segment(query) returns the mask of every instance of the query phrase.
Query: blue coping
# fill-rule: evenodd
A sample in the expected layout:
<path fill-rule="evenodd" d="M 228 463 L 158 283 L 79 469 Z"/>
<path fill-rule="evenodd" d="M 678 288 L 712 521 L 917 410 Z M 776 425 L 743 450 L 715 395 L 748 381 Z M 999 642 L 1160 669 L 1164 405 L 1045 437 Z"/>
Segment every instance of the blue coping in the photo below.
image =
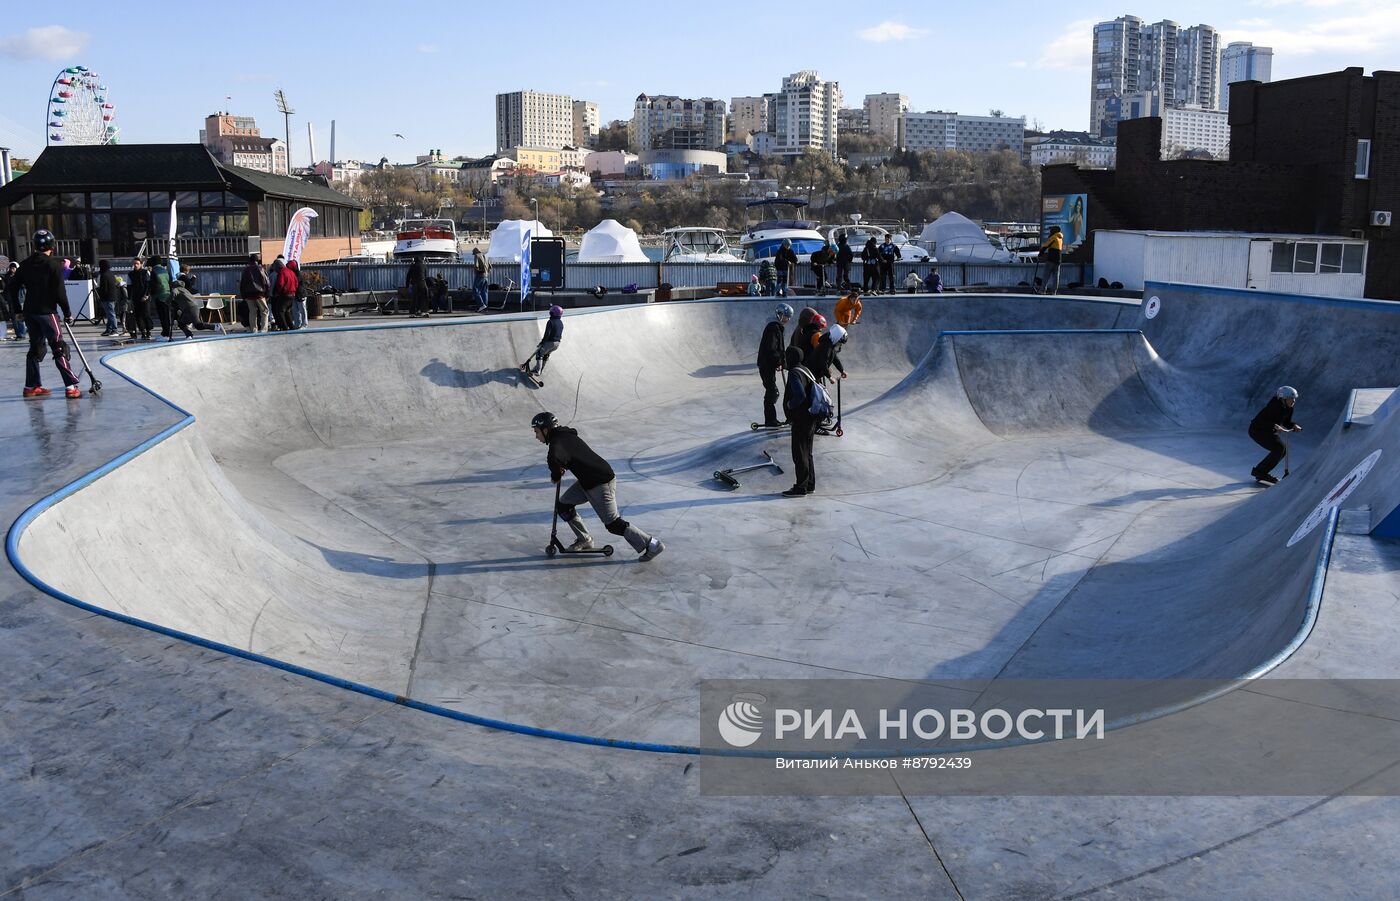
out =
<path fill-rule="evenodd" d="M 195 416 L 106 361 L 126 354 L 159 350 L 166 342 L 111 351 L 100 358 L 100 363 L 119 376 L 182 415 L 181 420 L 27 507 L 6 532 L 5 554 L 16 571 L 37 590 L 77 608 L 122 623 L 359 694 L 456 721 L 522 735 L 593 746 L 657 753 L 738 758 L 831 758 L 834 752 L 799 752 L 710 747 L 613 739 L 533 726 L 468 713 L 419 700 L 148 621 L 89 603 L 61 590 L 39 578 L 19 556 L 19 542 L 25 531 L 41 514 L 196 422 Z M 1181 711 L 1219 697 L 1269 673 L 1301 647 L 1316 623 L 1338 516 L 1337 508 L 1332 509 L 1319 550 L 1302 625 L 1288 645 L 1245 675 L 1224 686 L 1179 704 L 1115 720 L 1105 725 L 1108 732 Z M 319 334 L 325 332 L 447 327 L 540 318 L 538 312 L 439 322 L 372 323 L 278 332 L 214 336 L 192 340 L 204 342 Z M 839 757 L 874 758 L 936 754 L 959 754 L 1055 741 L 1015 739 L 954 748 L 904 749 L 892 751 L 839 752 Z M 1136 329 L 1043 329 L 1029 330 L 950 331 L 940 334 L 967 335 L 1137 333 Z M 698 299 L 679 303 L 727 303 L 737 300 L 772 302 L 774 298 Z M 600 307 L 577 311 L 573 315 L 611 311 L 620 307 Z"/>

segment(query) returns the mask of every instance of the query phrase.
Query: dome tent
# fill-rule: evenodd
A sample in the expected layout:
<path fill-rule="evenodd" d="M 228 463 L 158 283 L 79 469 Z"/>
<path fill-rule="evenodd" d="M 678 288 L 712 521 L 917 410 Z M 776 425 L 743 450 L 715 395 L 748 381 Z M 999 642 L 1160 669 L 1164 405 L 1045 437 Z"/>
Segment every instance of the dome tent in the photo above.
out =
<path fill-rule="evenodd" d="M 577 261 L 581 263 L 603 262 L 622 263 L 644 263 L 650 261 L 642 250 L 636 232 L 612 219 L 605 219 L 583 236 L 578 254 Z"/>
<path fill-rule="evenodd" d="M 956 212 L 947 212 L 924 228 L 918 242 L 933 254 L 940 263 L 1010 263 L 1016 261 L 1014 255 L 992 243 L 982 228 L 970 219 Z"/>
<path fill-rule="evenodd" d="M 521 261 L 522 235 L 526 229 L 530 229 L 533 238 L 553 237 L 552 231 L 537 221 L 525 220 L 504 220 L 493 230 L 486 256 L 492 262 L 506 262 L 517 263 Z"/>

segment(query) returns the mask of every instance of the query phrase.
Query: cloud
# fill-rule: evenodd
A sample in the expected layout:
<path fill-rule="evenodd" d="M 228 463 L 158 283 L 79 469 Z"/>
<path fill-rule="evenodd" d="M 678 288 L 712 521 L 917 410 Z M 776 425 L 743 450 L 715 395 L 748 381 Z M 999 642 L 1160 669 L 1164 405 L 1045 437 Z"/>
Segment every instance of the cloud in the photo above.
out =
<path fill-rule="evenodd" d="M 861 40 L 878 43 L 907 40 L 921 37 L 929 33 L 928 29 L 922 28 L 916 28 L 902 23 L 891 21 L 885 21 L 857 33 Z"/>
<path fill-rule="evenodd" d="M 70 60 L 85 49 L 92 37 L 87 33 L 73 31 L 61 25 L 50 25 L 30 29 L 22 33 L 0 38 L 0 55 L 20 60 Z"/>
<path fill-rule="evenodd" d="M 1023 69 L 1028 67 L 1029 63 L 1024 60 L 1016 60 L 1018 61 L 1013 61 L 1010 65 L 1011 68 L 1019 69 Z"/>
<path fill-rule="evenodd" d="M 1400 39 L 1400 6 L 1360 7 L 1352 15 L 1334 15 L 1290 29 L 1266 26 L 1250 27 L 1241 22 L 1241 29 L 1228 31 L 1225 36 L 1227 41 L 1247 41 L 1274 49 L 1277 55 L 1305 56 L 1318 53 L 1335 52 L 1345 54 L 1350 58 L 1363 51 L 1390 51 Z M 1314 4 L 1327 0 L 1308 0 Z"/>
<path fill-rule="evenodd" d="M 419 43 L 416 49 L 419 54 L 434 54 L 438 52 L 439 48 L 437 44 L 431 43 Z"/>
<path fill-rule="evenodd" d="M 1272 23 L 1271 20 L 1262 18 L 1253 18 L 1249 19 L 1241 19 L 1236 24 L 1236 28 L 1255 29 L 1265 29 L 1270 27 Z"/>
<path fill-rule="evenodd" d="M 1037 63 L 1037 68 L 1081 71 L 1090 67 L 1093 48 L 1093 28 L 1096 23 L 1094 19 L 1082 19 L 1069 24 L 1061 34 L 1053 39 L 1045 46 Z"/>

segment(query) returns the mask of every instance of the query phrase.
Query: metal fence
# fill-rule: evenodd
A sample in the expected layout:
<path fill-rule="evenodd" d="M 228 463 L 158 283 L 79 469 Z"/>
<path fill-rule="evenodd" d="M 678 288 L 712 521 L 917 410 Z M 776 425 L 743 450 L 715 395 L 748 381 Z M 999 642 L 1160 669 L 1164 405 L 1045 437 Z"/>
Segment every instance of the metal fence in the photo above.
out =
<path fill-rule="evenodd" d="M 758 270 L 754 263 L 568 263 L 565 272 L 565 289 L 581 292 L 600 285 L 614 292 L 634 283 L 641 290 L 654 289 L 664 282 L 678 288 L 712 288 L 723 282 L 747 282 Z M 897 262 L 894 269 L 895 288 L 902 291 L 910 271 L 926 280 L 931 270 L 937 269 L 945 287 L 1005 287 L 1034 283 L 1036 276 L 1045 274 L 1043 264 L 981 264 Z M 323 282 L 341 291 L 393 291 L 404 285 L 409 263 L 328 263 L 304 265 L 303 272 L 320 272 Z M 196 266 L 202 292 L 237 294 L 242 266 Z M 474 276 L 471 263 L 427 264 L 427 275 L 444 277 L 452 290 L 470 289 Z M 1093 269 L 1090 264 L 1064 264 L 1061 270 L 1061 286 L 1090 284 Z M 519 284 L 519 264 L 493 262 L 490 281 L 498 285 Z M 815 287 L 815 274 L 807 263 L 799 264 L 792 284 L 796 287 Z M 850 278 L 854 284 L 863 284 L 863 265 L 858 261 L 852 264 Z M 826 268 L 826 279 L 834 279 L 834 265 Z"/>

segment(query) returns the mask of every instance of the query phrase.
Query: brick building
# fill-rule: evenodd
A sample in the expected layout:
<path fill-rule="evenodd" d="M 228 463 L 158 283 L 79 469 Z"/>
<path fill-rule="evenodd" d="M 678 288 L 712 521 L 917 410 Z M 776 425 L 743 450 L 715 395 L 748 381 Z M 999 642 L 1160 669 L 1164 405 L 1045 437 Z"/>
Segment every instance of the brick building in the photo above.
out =
<path fill-rule="evenodd" d="M 1400 72 L 1378 71 L 1367 77 L 1359 67 L 1273 83 L 1241 82 L 1230 85 L 1231 158 L 1227 161 L 1161 160 L 1162 119 L 1150 118 L 1124 121 L 1119 125 L 1116 171 L 1086 170 L 1069 163 L 1043 169 L 1042 196 L 1087 194 L 1089 238 L 1070 258 L 1092 261 L 1094 229 L 1213 230 L 1357 236 L 1369 240 L 1366 297 L 1400 301 L 1400 226 L 1372 225 L 1373 212 L 1400 212 Z"/>

